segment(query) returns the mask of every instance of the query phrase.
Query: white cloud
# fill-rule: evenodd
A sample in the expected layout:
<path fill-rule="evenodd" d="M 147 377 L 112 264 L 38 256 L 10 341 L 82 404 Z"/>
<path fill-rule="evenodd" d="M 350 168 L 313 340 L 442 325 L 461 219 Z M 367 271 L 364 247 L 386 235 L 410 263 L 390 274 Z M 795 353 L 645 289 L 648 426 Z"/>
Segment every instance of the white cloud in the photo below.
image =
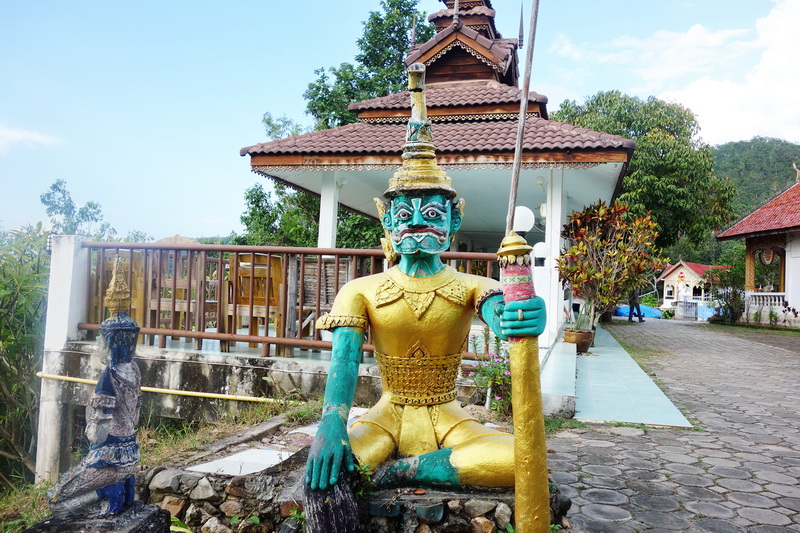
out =
<path fill-rule="evenodd" d="M 702 77 L 677 90 L 663 92 L 658 97 L 679 102 L 693 110 L 699 117 L 704 140 L 713 144 L 750 138 L 757 135 L 780 138 L 800 143 L 800 106 L 796 103 L 800 89 L 800 63 L 796 56 L 800 46 L 800 32 L 795 28 L 800 17 L 800 0 L 785 0 L 776 3 L 771 12 L 756 22 L 758 41 L 764 48 L 756 64 L 746 70 L 740 82 L 712 75 Z"/>
<path fill-rule="evenodd" d="M 4 152 L 10 147 L 15 144 L 23 144 L 28 146 L 39 145 L 50 146 L 60 144 L 60 140 L 54 137 L 25 130 L 13 129 L 0 125 L 0 153 Z"/>
<path fill-rule="evenodd" d="M 750 138 L 757 135 L 782 138 L 794 142 L 800 142 L 800 107 L 797 103 L 800 90 L 800 31 L 796 28 L 800 17 L 800 0 L 774 0 L 771 11 L 748 28 L 727 29 L 713 31 L 697 23 L 684 33 L 657 31 L 648 37 L 640 38 L 625 35 L 608 42 L 575 44 L 566 35 L 559 35 L 549 51 L 574 62 L 566 61 L 564 67 L 576 71 L 593 67 L 596 79 L 603 80 L 613 76 L 613 84 L 599 89 L 617 88 L 625 93 L 643 97 L 651 95 L 686 106 L 698 115 L 704 141 L 714 144 Z"/>

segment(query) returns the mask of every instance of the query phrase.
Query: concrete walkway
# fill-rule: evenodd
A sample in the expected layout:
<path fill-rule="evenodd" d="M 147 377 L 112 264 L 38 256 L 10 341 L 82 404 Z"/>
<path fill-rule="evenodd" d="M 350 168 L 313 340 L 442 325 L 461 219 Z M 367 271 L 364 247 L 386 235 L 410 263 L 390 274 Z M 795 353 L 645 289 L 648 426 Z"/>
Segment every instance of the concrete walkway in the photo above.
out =
<path fill-rule="evenodd" d="M 606 329 L 627 345 L 651 349 L 660 352 L 644 361 L 648 371 L 693 425 L 694 429 L 630 427 L 591 423 L 584 429 L 562 431 L 548 439 L 549 466 L 562 491 L 574 501 L 569 516 L 573 532 L 668 532 L 763 533 L 800 532 L 800 360 L 800 335 L 795 344 L 784 338 L 779 347 L 724 334 L 724 330 L 697 323 L 657 320 L 631 324 L 623 320 L 609 325 Z"/>

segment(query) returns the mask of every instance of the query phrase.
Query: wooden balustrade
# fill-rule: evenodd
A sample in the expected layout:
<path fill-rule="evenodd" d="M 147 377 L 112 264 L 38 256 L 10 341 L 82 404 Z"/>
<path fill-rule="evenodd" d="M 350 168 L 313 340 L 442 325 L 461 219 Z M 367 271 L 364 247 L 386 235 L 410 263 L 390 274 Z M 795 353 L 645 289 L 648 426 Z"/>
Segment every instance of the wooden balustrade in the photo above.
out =
<path fill-rule="evenodd" d="M 382 271 L 385 267 L 383 252 L 378 249 L 329 249 L 290 247 L 152 243 L 86 242 L 83 246 L 89 250 L 88 286 L 90 291 L 86 319 L 79 327 L 94 332 L 108 313 L 102 301 L 110 280 L 111 270 L 109 266 L 119 255 L 131 293 L 131 314 L 141 327 L 141 341 L 166 347 L 167 337 L 184 338 L 187 342 L 194 341 L 196 349 L 202 349 L 204 339 L 220 340 L 220 351 L 228 351 L 235 342 L 247 342 L 252 346 L 262 344 L 262 355 L 269 355 L 272 344 L 276 345 L 276 354 L 288 354 L 286 346 L 320 349 L 330 348 L 330 342 L 322 341 L 314 325 L 319 316 L 329 310 L 338 291 L 348 280 Z M 443 260 L 462 271 L 492 277 L 495 254 L 448 252 L 441 255 Z M 372 350 L 369 342 L 364 349 Z M 239 333 L 246 325 L 246 333 Z"/>

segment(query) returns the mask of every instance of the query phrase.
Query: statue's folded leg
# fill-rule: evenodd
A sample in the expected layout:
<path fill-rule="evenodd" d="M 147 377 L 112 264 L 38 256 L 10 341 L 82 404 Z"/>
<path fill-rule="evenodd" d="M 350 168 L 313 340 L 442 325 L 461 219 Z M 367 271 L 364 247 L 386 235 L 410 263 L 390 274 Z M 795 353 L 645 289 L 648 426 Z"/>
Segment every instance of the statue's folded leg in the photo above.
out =
<path fill-rule="evenodd" d="M 395 438 L 386 430 L 379 425 L 369 421 L 358 421 L 353 424 L 348 432 L 352 450 L 357 459 L 359 464 L 363 466 L 368 465 L 374 470 L 384 463 L 397 448 Z"/>
<path fill-rule="evenodd" d="M 385 465 L 378 470 L 374 479 L 376 485 L 384 487 L 411 485 L 445 488 L 459 488 L 465 485 L 472 485 L 492 487 L 509 487 L 514 485 L 514 441 L 512 435 L 489 430 L 484 426 L 473 420 L 465 420 L 450 430 L 442 443 L 442 449 L 415 457 L 403 458 Z"/>

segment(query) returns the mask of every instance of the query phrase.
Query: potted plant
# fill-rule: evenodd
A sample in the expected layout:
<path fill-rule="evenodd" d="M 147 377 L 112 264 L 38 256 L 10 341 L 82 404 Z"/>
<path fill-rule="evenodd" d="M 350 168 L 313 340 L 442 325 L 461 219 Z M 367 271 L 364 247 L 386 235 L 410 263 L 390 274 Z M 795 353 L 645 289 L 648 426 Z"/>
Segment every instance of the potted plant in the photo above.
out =
<path fill-rule="evenodd" d="M 564 341 L 577 344 L 577 353 L 586 353 L 592 344 L 594 336 L 594 330 L 588 327 L 589 321 L 589 315 L 588 306 L 584 303 L 582 303 L 577 314 L 570 313 L 569 327 L 564 328 Z"/>
<path fill-rule="evenodd" d="M 568 329 L 582 329 L 574 326 L 593 331 L 600 315 L 615 304 L 623 296 L 627 296 L 630 289 L 641 284 L 650 272 L 663 268 L 667 263 L 653 243 L 657 236 L 656 225 L 649 215 L 634 217 L 628 211 L 628 206 L 618 203 L 608 205 L 601 200 L 577 212 L 573 212 L 562 229 L 561 236 L 565 241 L 557 265 L 560 279 L 571 287 L 575 296 L 583 300 L 578 315 Z"/>

